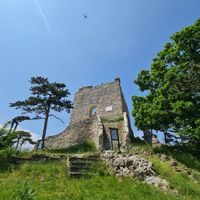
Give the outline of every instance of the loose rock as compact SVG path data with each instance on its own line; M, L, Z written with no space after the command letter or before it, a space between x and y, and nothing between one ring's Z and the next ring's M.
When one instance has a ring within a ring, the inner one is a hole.
M136 177L141 180L148 184L154 185L156 187L164 191L166 191L170 188L169 183L165 180L159 177L154 168L153 167L152 163L146 160L140 156L138 155L126 154L125 152L121 154L119 154L115 152L108 151L102 154L101 153L101 158L111 167L116 175L116 176L123 177ZM173 164L175 165L175 161Z

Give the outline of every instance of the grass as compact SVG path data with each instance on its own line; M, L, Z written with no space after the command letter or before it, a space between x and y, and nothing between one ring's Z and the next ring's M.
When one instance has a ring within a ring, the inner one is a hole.
M196 153L188 151L187 148L185 148L181 146L168 146L154 147L154 148L150 145L145 143L139 139L136 138L133 145L134 149L133 152L142 151L150 152L152 154L164 154L171 157L175 159L187 167L192 169L200 171L200 155L197 155Z
M19 196L25 193L34 195L29 199L46 200L54 200L52 199L61 200L77 200L81 199L86 200L94 200L92 199L103 200L109 199L118 200L130 200L128 199L144 200L199 200L200 192L200 187L185 176L181 174L177 174L170 169L168 165L161 163L156 157L150 157L151 161L153 162L156 169L161 175L162 177L167 179L173 187L179 191L179 195L175 195L164 193L153 187L138 181L138 180L131 178L122 178L122 179L112 176L107 176L107 173L101 173L107 170L103 164L99 169L99 173L94 176L90 179L71 179L67 174L67 170L65 161L38 163L27 163L20 165L17 169L4 172L0 172L0 200L15 200L17 195Z
M32 191L33 194L35 194L33 199L42 200L54 200L52 199L61 200L94 200L92 199L100 200L100 199L104 200L108 199L119 200L123 199L126 200L132 199L143 200L158 200L162 199L171 200L176 200L183 199L169 194L165 194L150 186L142 183L136 180L131 178L127 178L121 179L111 176L103 176L99 175L94 177L90 179L80 179L76 180L68 177L65 165L65 163L61 162L48 162L46 163L26 163L20 166L18 170L14 170L10 172L4 173L0 173L0 200L13 200L18 195L22 193L21 188L24 188L28 191ZM22 187L18 188L20 184ZM26 187L24 186L29 185Z
M192 199L199 199L200 195L200 186L192 181L186 174L178 173L172 170L172 168L166 163L161 162L158 157L152 156L148 156L148 158L147 159L151 161L153 163L154 167L160 176L164 178L169 182L172 187L177 189L181 195L190 197Z
M68 148L55 149L51 149L46 152L55 153L68 154L77 153L81 153L96 152L96 148L94 143L88 140L85 141L81 144L75 145Z
M3 150L0 150L0 170L1 172L8 171L12 170L15 166L11 163L11 155L15 154L16 151L13 149L7 149Z
M14 168L18 167L18 166L13 164L11 156L24 157L30 157L30 158L34 155L44 155L71 154L82 154L93 153L97 152L96 148L94 143L88 140L86 140L81 144L75 145L71 147L67 148L59 149L55 149L40 151L42 150L36 151L31 151L33 152L22 150L24 151L16 151L15 149L9 148L4 150L0 150L0 171L10 171Z
M200 157L191 152L188 151L182 147L178 146L161 146L163 147L155 148L154 147L153 152L156 153L162 153L172 157L186 166L190 168L195 169L199 171L200 171Z
M54 161L35 163L28 162L19 165L15 165L10 162L10 155L14 154L26 156L32 154L29 152L21 152L23 153L16 152L10 149L8 150L0 151L0 200L55 200L53 199L60 200L112 200L164 200L200 200L200 186L189 177L184 174L178 173L172 170L170 166L166 163L161 162L153 153L156 152L165 153L171 155L178 156L178 155L165 149L155 149L147 145L141 144L134 148L137 150L152 152L146 155L146 159L150 160L153 164L156 170L161 177L167 180L174 189L178 191L178 195L172 194L169 191L165 193L152 186L143 183L133 178L119 178L112 176L108 176L108 168L101 162L94 165L96 173L89 179L73 179L68 176L65 160L59 161ZM61 150L52 150L53 154L81 152L96 152L91 143L87 142L82 145L67 149ZM193 155L189 154L194 161L195 164L187 164L194 168L199 174L199 162ZM183 153L182 158L183 168L187 163L185 160L188 155Z

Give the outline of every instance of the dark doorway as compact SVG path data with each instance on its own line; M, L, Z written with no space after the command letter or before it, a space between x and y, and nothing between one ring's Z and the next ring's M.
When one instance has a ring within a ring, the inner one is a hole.
M120 149L119 137L118 130L119 129L116 129L110 128L111 140L111 146L112 150Z

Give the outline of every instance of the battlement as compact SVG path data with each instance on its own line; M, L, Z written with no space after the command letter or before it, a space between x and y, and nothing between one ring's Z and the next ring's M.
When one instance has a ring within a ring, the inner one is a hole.
M81 88L80 88L78 92L81 91L92 89L96 89L103 86L107 86L116 83L114 82L119 82L120 83L121 82L119 77L115 78L116 79L112 82L107 83L103 83L99 85L93 86L85 86Z

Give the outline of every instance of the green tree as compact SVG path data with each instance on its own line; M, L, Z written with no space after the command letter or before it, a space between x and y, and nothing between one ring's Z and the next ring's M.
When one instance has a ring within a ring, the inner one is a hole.
M25 131L21 130L16 130L18 131L15 131L16 138L14 142L16 150L18 149L18 147L23 145L24 144L28 142L28 143L33 145L37 143L32 140L32 136L30 132Z
M31 96L27 99L23 101L18 101L10 104L10 107L14 107L17 109L22 109L22 114L32 113L36 115L35 116L29 119L44 119L44 123L42 137L43 145L42 143L42 148L44 148L44 144L46 135L47 128L49 117L54 117L62 121L62 120L57 117L52 111L59 112L66 110L68 113L72 107L72 102L66 98L70 95L70 94L64 83L58 83L54 82L52 83L48 81L48 78L44 78L44 77L39 76L37 77L32 77L30 81L31 86L30 90L31 92Z
M0 127L0 149L4 149L10 147L14 146L13 145L13 140L16 139L16 134L14 132L10 132L9 130L10 124L10 122L5 123L3 126Z
M179 135L182 141L186 141L190 144L197 146L200 144L200 80L200 18L194 24L183 29L179 32L175 33L171 36L170 40L164 47L162 51L158 53L156 58L154 58L150 70L142 70L134 82L138 85L141 91L147 91L148 95L139 97L137 96L133 96L133 115L135 118L135 123L138 128L142 130L149 129L164 132L167 142L167 136L174 135L174 136Z
M14 145L16 149L20 146L26 143L27 142L31 144L37 144L32 140L32 136L31 133L25 131L19 130L14 131L10 130L11 122L7 122L2 126L0 128L0 149L6 149L4 148L14 147Z

